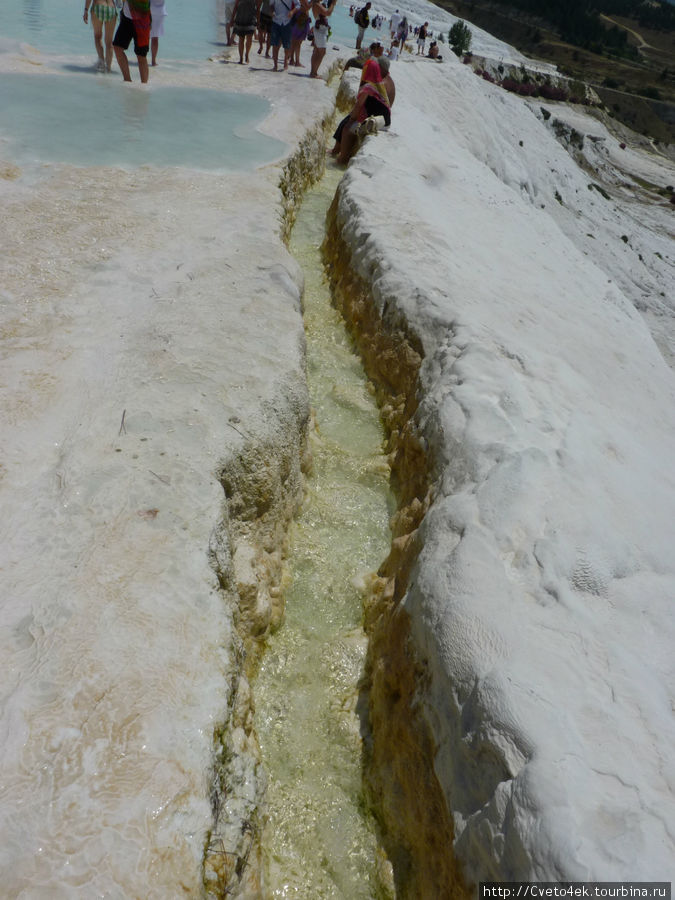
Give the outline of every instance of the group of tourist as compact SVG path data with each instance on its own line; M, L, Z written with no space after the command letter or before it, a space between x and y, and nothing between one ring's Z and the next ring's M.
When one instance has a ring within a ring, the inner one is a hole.
M425 55L426 39L434 36L429 29L429 22L425 21L422 25L413 27L408 21L407 17L402 15L397 8L389 20L389 27L391 43L388 55L392 61L398 59L399 55L409 38L413 37L417 43L417 55ZM358 29L356 41L357 51L361 46L366 30L369 26L380 31L384 18L378 14L370 21L371 2L366 2L364 6L358 9L351 7L350 12ZM428 56L435 59L440 59L437 42L432 40Z
M254 35L259 43L258 55L265 49L265 57L269 58L271 49L274 70L278 72L280 46L284 49L283 68L305 66L300 60L300 50L304 39L310 39L313 45L309 76L318 79L319 68L325 55L330 28L328 20L338 0L227 0L225 7L227 44L234 44L234 37L238 38L239 64L248 63ZM147 55L151 52L151 65L156 66L159 41L164 32L165 0L85 0L83 20L88 25L90 9L99 71L110 71L114 54L125 81L132 81L126 53L133 39L141 82L147 83L149 74ZM396 60L412 30L406 18L396 9L390 19L391 45L388 54L389 59ZM362 8L349 8L358 29L355 48L360 51L365 32L370 23L371 1L367 1ZM426 22L414 29L418 55L424 55L427 36L431 36ZM432 41L429 52L431 58L440 59L437 43ZM378 14L372 22L380 29L384 18Z
M133 39L135 53L137 58L141 82L147 83L149 74L147 55L151 52L151 62L153 66L157 65L159 38L164 34L164 19L166 15L165 0L85 0L83 20L88 25L90 9L95 45L98 57L98 71L111 71L113 52L125 81L132 81L126 53Z
M274 71L278 71L280 47L284 49L283 66L284 71L290 66L305 67L300 60L301 45L305 39L311 39L313 46L309 77L318 78L318 70L326 52L330 29L328 20L336 5L337 0L325 3L320 0L232 0L225 6L227 44L234 44L234 37L238 37L239 64L248 63L253 39L256 34L259 44L258 55L265 49L265 57L269 58L271 49Z
M239 64L248 63L254 35L259 43L258 54L272 55L274 70L278 71L280 46L284 49L283 68L300 65L300 47L304 39L311 35L313 46L310 76L316 78L326 50L329 27L328 20L335 7L337 0L239 0L230 0L226 5L226 31L228 44L234 44L234 37L238 38ZM159 39L163 34L166 0L85 0L83 20L88 25L90 10L99 70L110 71L114 54L125 81L131 81L127 51L133 40L141 82L147 83L149 71L147 56L150 51L152 66L156 65ZM346 163L353 153L360 136L376 131L375 117L382 116L386 127L390 124L395 88L389 71L390 59L384 56L382 44L378 41L372 43L367 53L360 50L360 38L357 42L358 56L347 64L363 68L355 105L336 130L333 153L340 163ZM366 25L370 2L364 8Z

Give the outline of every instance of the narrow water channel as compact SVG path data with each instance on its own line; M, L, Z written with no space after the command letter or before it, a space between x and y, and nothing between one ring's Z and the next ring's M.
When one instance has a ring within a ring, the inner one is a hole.
M276 898L385 898L393 896L387 863L378 847L373 822L364 802L361 774L361 737L356 705L366 646L362 625L362 594L365 581L387 555L390 539L388 521L393 509L379 416L364 373L338 312L332 307L319 250L325 235L325 215L342 173L330 166L321 182L307 193L293 230L290 249L305 272L305 320L309 390L317 424L310 438L315 471L308 480L306 501L291 534L291 582L286 594L285 623L269 642L255 685L256 727L268 781L268 820L263 840L265 860L265 896Z

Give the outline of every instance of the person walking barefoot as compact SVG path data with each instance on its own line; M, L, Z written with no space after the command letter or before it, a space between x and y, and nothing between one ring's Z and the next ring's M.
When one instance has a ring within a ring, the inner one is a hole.
M280 43L284 47L284 61L283 68L285 72L288 68L290 52L292 25L291 21L294 10L299 7L299 0L273 0L273 18L270 43L272 47L273 70L278 72L278 60Z
M300 61L300 51L302 43L309 34L311 23L309 12L310 8L310 4L309 0L300 0L300 8L296 10L291 20L292 24L290 54L290 65L301 67L305 67Z
M329 28L328 19L324 16L320 16L315 22L313 35L313 50L311 58L311 62L310 77L315 78L319 77L318 71L326 52Z
M94 35L94 40L98 58L98 71L111 71L114 50L112 45L117 17L117 8L112 0L98 0L94 3L90 0L85 0L83 20L88 25L89 9L91 8L91 19ZM103 34L105 30L105 51L103 44Z
M150 11L150 0L124 0L123 7L120 16L120 22L113 40L113 45L117 61L125 81L132 82L126 51L133 39L134 51L137 58L141 83L147 83L149 75L149 69L147 57L150 47L151 16Z
M248 64L253 37L259 22L261 0L236 0L231 20L234 34L238 37L239 47L239 64L243 64L245 60Z
M156 67L159 42L159 37L164 36L164 21L166 14L165 0L151 0L151 15L152 19L151 28L151 65Z
M269 58L270 54L270 36L272 21L272 4L271 0L262 0L260 8L258 34L259 45L258 55L262 54L263 47L265 46L265 58Z
M330 29L328 18L334 10L338 0L332 0L327 6L323 4L318 0L314 0L311 7L311 11L315 18L314 33L313 43L314 47L311 59L311 64L310 77L319 78L318 72L320 65L326 53L327 42Z

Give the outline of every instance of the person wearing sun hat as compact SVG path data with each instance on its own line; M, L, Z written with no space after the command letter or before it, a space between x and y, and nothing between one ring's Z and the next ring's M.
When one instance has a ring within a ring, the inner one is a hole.
M149 75L149 68L147 58L150 47L151 17L150 5L150 0L125 0L120 14L120 22L113 41L113 45L117 61L125 81L132 81L126 52L132 40L134 41L134 51L137 57L140 77L142 83L147 83Z

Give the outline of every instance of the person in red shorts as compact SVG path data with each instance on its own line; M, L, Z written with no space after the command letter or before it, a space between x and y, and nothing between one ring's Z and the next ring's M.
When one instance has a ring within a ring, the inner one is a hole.
M113 45L117 61L125 81L132 81L126 52L132 40L134 41L134 51L137 57L140 77L142 83L147 83L149 75L149 68L147 59L150 43L151 17L150 8L150 0L124 0L123 7L120 13L120 22L113 41Z

